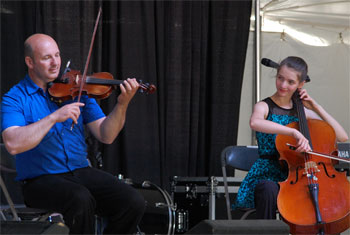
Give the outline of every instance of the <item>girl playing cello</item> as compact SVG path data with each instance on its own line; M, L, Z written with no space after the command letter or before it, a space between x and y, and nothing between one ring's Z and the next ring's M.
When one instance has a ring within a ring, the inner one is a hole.
M305 108L306 119L319 119L325 121L334 129L336 136L337 142L343 142L348 140L348 136L342 126L315 101L311 98L303 87L307 79L308 67L302 58L290 56L284 59L280 64L277 70L276 81L276 92L271 96L255 104L250 120L250 127L255 130L258 144L259 159L253 165L241 185L233 208L256 208L257 219L275 219L277 206L277 198L279 190L278 182L286 180L288 174L287 169L280 164L279 159L279 154L275 145L275 139L278 134L290 136L296 139L297 144L296 149L297 152L305 152L312 151L308 140L299 130L285 126L298 120L297 112L291 96L298 88L300 97Z

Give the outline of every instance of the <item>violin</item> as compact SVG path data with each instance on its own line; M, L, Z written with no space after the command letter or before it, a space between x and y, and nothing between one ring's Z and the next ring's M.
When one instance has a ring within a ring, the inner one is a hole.
M124 82L121 80L114 80L112 74L105 72L94 73L90 76L87 76L87 72L95 37L99 20L102 12L102 8L100 6L98 13L95 23L93 33L90 44L89 51L86 61L83 74L82 74L77 70L70 70L69 67L70 61L68 61L67 65L63 74L61 78L57 80L50 84L48 91L51 96L51 99L59 103L78 97L76 102L80 102L81 95L84 93L93 98L102 99L107 98L111 94L113 89L118 85L122 84ZM149 94L153 93L156 89L155 85L144 84L139 80L140 87L140 91Z
M98 99L103 99L109 97L112 92L118 85L123 84L124 80L117 80L113 78L113 75L107 72L102 72L94 73L86 77L84 81L81 73L77 70L70 70L62 75L62 77L58 80L53 82L50 86L48 90L52 100L58 103L61 103L68 100L72 100L79 95L80 88L82 92L90 97ZM154 93L156 91L156 87L154 85L146 83L144 84L140 79L138 82L140 86L139 90L141 93L150 94ZM81 83L83 84L81 89Z
M89 50L84 69L82 76L80 71L72 70L68 72L69 68L70 60L68 63L63 75L59 80L54 82L47 87L49 87L48 91L54 101L60 103L67 100L77 98L77 102L80 102L81 96L84 91L89 97L102 98L107 98L111 93L114 87L123 83L123 81L118 80L114 80L112 75L107 72L103 72L95 73L90 76L87 76L87 72L95 37L100 17L102 12L102 8L100 6L96 20L90 44ZM147 91L147 93L153 93L156 89L154 85L146 85L141 82L140 87L142 91ZM74 123L72 123L71 130L74 126Z
M309 140L309 144L313 151L309 153L299 153L294 151L293 145L296 146L296 140L292 137L284 135L277 135L276 140L276 147L280 155L280 160L285 160L288 164L289 172L287 180L280 183L280 189L277 200L278 209L283 219L290 227L291 234L338 234L348 229L350 225L350 184L346 177L346 173L336 171L333 164L334 156L329 159L316 153L324 153L329 156L336 151L336 137L335 132L331 126L326 122L321 120L306 120L303 104L297 92L293 96L293 101L297 108L299 122L293 122L286 126L297 129Z

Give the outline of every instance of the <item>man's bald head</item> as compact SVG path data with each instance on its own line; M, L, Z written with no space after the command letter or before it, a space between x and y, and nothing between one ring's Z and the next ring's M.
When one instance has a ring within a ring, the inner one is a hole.
M29 57L33 59L34 59L34 54L33 52L36 48L38 46L43 42L48 40L53 42L56 43L54 39L48 35L44 34L41 34L37 33L39 34L34 34L27 38L25 42L24 43L24 57L30 56Z
M61 63L60 51L56 42L53 38L47 35L43 34L35 34L26 39L24 46L24 55L25 55L24 59L26 64L28 68L28 73L31 79L39 86L44 89L46 89L46 84L56 79L59 74Z

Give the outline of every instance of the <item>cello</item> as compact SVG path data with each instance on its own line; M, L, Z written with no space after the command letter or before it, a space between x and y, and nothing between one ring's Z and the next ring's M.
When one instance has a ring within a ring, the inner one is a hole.
M277 135L276 140L276 147L280 155L280 160L285 160L288 164L289 172L287 180L280 182L280 189L277 200L277 207L283 219L290 227L291 234L332 234L341 233L350 227L350 184L346 177L345 172L339 172L334 169L332 160L313 154L296 152L289 146L296 145L296 140L292 137L284 135ZM293 94L293 102L297 109L299 122L293 122L286 126L297 129L308 139L311 148L316 152L324 153L329 155L336 150L336 136L332 127L324 121L315 119L307 120L302 102L297 91Z

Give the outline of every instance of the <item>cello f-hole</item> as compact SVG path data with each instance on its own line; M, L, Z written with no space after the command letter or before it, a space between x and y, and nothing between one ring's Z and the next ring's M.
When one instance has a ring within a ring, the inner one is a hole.
M329 175L326 167L324 163L325 162L318 162L318 165L322 165L325 171L326 175L330 178L335 178L335 177L334 173L332 176Z
M298 166L296 169L296 177L295 181L291 181L290 184L292 184L292 185L298 182L298 174L299 170L301 167L302 166Z

